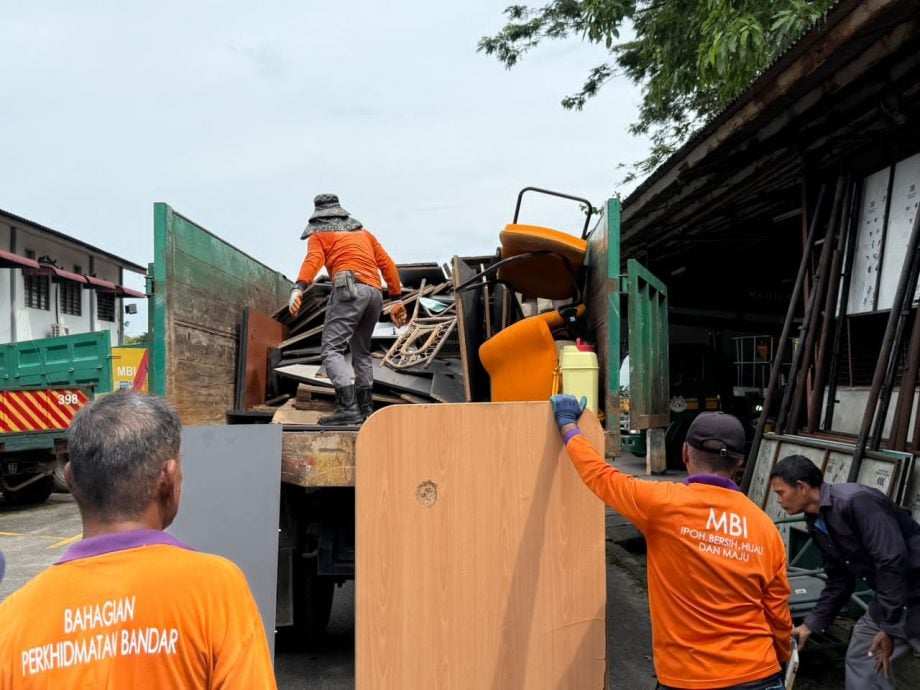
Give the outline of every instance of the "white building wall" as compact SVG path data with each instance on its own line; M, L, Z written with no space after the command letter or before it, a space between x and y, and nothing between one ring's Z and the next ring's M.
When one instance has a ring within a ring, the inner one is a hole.
M93 330L97 331L110 330L112 345L123 344L123 324L124 314L123 301L116 297L115 302L115 322L105 321L95 318ZM121 270L116 264L101 258L95 257L93 263L93 271L97 277L113 282L119 285L123 285ZM93 315L96 316L96 302L98 298L95 291L88 291L93 293Z
M20 271L16 269L0 269L0 343L12 342L12 328L11 285ZM11 232L10 225L0 220L0 248L7 251L12 251L11 244Z
M0 269L0 342L14 342L50 337L53 324L57 323L67 327L71 333L107 330L111 333L112 345L120 345L123 340L123 307L121 299L115 298L114 322L100 320L97 316L97 295L95 291L81 288L81 312L80 316L62 313L60 297L61 284L51 282L49 288L49 310L26 307L24 277L21 269ZM21 256L26 256L27 251L33 251L36 259L46 256L56 261L56 267L73 272L77 266L82 273L92 274L120 285L122 281L122 269L111 261L57 240L27 226L20 226L2 219L0 223L0 247Z

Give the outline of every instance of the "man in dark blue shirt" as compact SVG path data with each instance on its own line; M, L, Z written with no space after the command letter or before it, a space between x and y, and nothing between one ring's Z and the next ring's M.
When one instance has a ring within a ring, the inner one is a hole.
M814 609L793 632L801 648L813 631L823 632L848 601L855 588L857 578L863 579L875 593L868 610L854 626L846 658L846 689L851 690L866 688L895 688L899 669L912 648L920 653L920 527L909 514L876 489L855 483L824 484L821 469L801 455L791 455L779 461L770 473L771 486L784 510L790 514L804 513L810 534L822 553L827 578L826 585Z

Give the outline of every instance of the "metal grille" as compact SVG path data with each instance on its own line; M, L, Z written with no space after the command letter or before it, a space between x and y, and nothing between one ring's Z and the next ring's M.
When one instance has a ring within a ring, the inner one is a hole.
M60 295L61 309L64 314L78 316L82 316L82 289L77 283L60 283Z
M97 293L97 316L100 320L114 322L115 320L115 298L114 294L101 293Z
M29 308L45 310L49 310L50 280L48 276L30 275L24 275L24 288L25 306Z

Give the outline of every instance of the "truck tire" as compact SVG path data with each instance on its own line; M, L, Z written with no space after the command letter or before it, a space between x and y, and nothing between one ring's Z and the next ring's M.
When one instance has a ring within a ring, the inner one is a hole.
M691 420L683 419L673 420L665 433L666 461L666 465L667 469L681 471L687 469L683 462L683 447L689 426Z
M18 490L14 491L4 489L3 493L4 499L7 505L16 506L22 506L41 503L45 502L51 494L54 488L54 479L53 475L46 475L40 479ZM11 484L19 483L23 480L17 481L10 481Z
M67 485L64 474L64 470L67 460L61 457L57 457L53 477L53 491L57 493L69 493L69 488Z

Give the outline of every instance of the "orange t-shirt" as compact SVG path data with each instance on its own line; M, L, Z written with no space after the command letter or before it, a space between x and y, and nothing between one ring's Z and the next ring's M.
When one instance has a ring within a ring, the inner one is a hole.
M398 271L395 264L374 236L366 229L351 231L329 232L316 232L308 238L308 251L298 275L298 281L309 285L315 278L320 269L325 266L331 278L337 271L352 270L359 281L372 287L381 288L380 272L382 272L387 285L389 295L396 298L402 293Z
M0 686L3 690L36 689L225 689L274 689L276 684L262 620L243 573L228 559L191 550L162 532L146 530L91 538L77 543L59 563L53 565L0 604Z
M763 679L780 671L780 662L790 657L792 624L788 603L790 592L786 571L786 554L782 538L769 517L740 491L716 484L728 482L706 475L691 478L688 484L639 480L608 465L583 435L574 435L567 443L567 452L584 482L595 494L638 527L647 539L647 575L656 673L661 684L688 689L722 687Z

